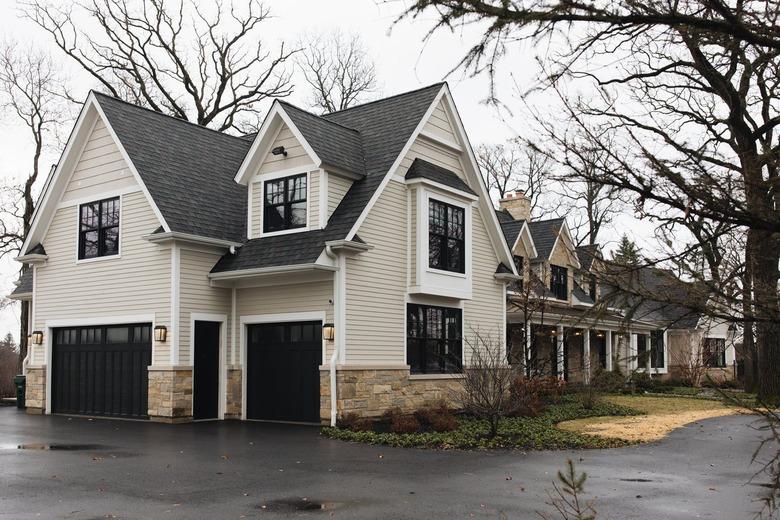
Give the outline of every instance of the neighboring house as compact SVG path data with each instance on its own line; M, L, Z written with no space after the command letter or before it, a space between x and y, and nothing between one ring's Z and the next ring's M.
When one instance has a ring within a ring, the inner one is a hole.
M517 271L523 275L523 280L509 285L507 303L508 348L510 361L523 364L527 372L554 375L572 382L588 382L597 369L620 370L624 375L634 371L645 372L657 378L679 378L686 364L700 363L708 366L707 374L716 379L732 379L734 375L734 339L728 323L707 320L700 313L684 305L647 299L628 305L624 298L611 298L612 288L603 282L605 264L597 245L576 247L564 219L531 220L530 201L522 192L515 192L500 201L497 213L506 241L513 254ZM659 269L641 268L636 276L644 291L640 294L667 296L673 302L694 302L693 284L687 284Z
M312 422L329 421L346 411L375 416L395 405L410 410L424 402L443 397L458 381L476 330L491 334L504 347L507 284L519 278L447 84L436 85L321 116L275 100L257 135L233 137L95 93L89 94L59 163L46 182L19 260L29 266L13 297L31 300L31 347L26 361L28 411L142 418L173 422L197 419L232 418Z

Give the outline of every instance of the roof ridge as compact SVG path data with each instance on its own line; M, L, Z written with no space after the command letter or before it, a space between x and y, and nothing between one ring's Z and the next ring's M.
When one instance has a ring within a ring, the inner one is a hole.
M318 115L308 110L298 107L298 106L283 100L278 100L280 104L286 105L291 107L302 112L317 118L334 125L339 126L347 130L360 134L359 130L353 128L337 122L326 119L321 115Z
M439 82L422 87L409 91L403 92L382 98L351 106L343 109L318 116L323 117L340 114L350 110L385 101L403 96L412 94L437 86L443 86L447 84L446 80L445 82Z
M197 128L207 130L210 132L234 139L245 141L247 141L240 136L236 136L214 129L201 125L197 123L168 114L154 110L150 108L135 104L117 97L92 89L90 92L96 95L102 96L143 111L156 115L175 120L175 121L187 124Z

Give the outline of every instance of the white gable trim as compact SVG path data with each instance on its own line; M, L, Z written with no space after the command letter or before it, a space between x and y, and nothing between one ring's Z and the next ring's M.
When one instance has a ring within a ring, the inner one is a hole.
M247 185L256 172L261 160L270 152L271 147L279 133L283 122L289 128L311 159L315 170L323 163L285 111L282 105L278 101L274 101L238 171L234 179L239 184Z
M93 93L91 91L84 104L59 161L47 180L35 211L29 232L21 249L23 255L33 243L42 242L57 209L61 198L96 124L98 119L102 119L128 168L164 230L170 233L170 228L158 208L136 168L132 162Z
M512 254L513 253L517 245L522 239L525 246L528 251L529 255L528 261L538 256L538 252L533 241L527 221L523 225L511 249Z

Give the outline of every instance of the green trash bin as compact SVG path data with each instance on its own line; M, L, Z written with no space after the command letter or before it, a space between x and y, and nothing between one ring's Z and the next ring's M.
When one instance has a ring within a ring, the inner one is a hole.
M16 396L17 408L21 409L25 409L25 398L26 380L26 376L22 375L18 375L14 377L14 383L16 386L17 391Z

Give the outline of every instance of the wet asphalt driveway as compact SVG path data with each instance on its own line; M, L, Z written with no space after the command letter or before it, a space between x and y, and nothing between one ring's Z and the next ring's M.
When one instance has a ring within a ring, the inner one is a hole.
M319 437L317 428L271 424L231 422L173 425L47 416L28 416L12 408L0 408L0 519L45 518L271 518L275 517L372 518L537 518L536 511L548 511L543 500L556 471L571 457L589 474L587 493L595 502L599 520L703 518L724 519L750 518L757 507L754 500L763 487L747 483L755 469L748 464L761 434L751 427L753 417L736 416L707 420L679 430L660 443L614 450L567 452L451 452L397 449L344 443Z

